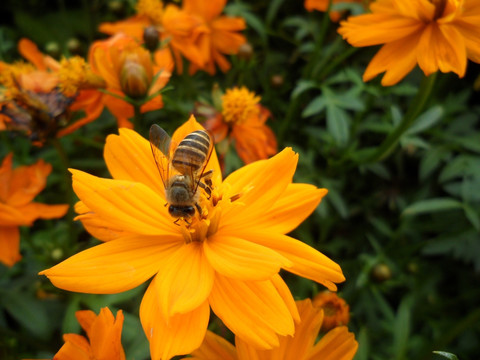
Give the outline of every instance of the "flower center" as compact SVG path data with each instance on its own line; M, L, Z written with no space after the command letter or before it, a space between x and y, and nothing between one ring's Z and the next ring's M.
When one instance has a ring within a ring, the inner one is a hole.
M163 10L163 3L159 0L139 0L136 7L138 15L144 15L148 17L153 23L158 24L162 24Z
M255 96L255 93L249 91L244 87L240 88L228 89L222 97L222 113L225 122L230 123L241 124L247 121L251 116L258 116L259 112L258 104L260 100L260 96Z

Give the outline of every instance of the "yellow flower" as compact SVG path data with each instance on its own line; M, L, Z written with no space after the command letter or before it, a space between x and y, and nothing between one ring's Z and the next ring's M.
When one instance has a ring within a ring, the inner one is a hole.
M326 334L315 344L324 316L321 309L313 307L311 301L309 299L295 302L302 321L295 326L295 336L284 336L280 338L280 346L271 350L258 350L237 337L235 340L236 348L224 339L212 332L208 332L201 347L192 353L192 360L352 360L357 350L358 344L354 336L345 326L337 327Z
M68 209L68 205L50 205L33 202L34 197L46 186L46 179L52 169L51 165L46 163L42 159L30 166L22 166L12 169L12 160L13 154L9 153L4 159L0 169L0 262L8 266L12 266L22 258L19 252L20 233L19 235L19 226L31 226L34 220L39 218L48 219L63 217Z
M191 218L174 222L166 207L165 191L148 141L130 129L120 129L120 135L109 135L103 155L113 179L103 179L73 169L73 188L81 201L76 208L85 227L105 243L86 250L43 272L56 286L66 290L89 293L117 293L133 288L153 277L141 303L140 316L143 327L149 341L152 360L167 359L175 355L189 353L200 346L206 333L211 308L218 317L240 338L261 348L271 348L279 345L279 336L294 335L294 322L300 319L289 289L278 274L281 268L321 283L331 290L337 289L335 283L344 281L344 277L338 265L313 248L286 235L300 224L317 206L327 191L307 184L291 183L298 157L291 149L286 149L271 159L249 164L222 180L217 156L214 150L205 168L213 171L211 178L213 191L210 197L201 189L198 201L201 211ZM172 144L176 144L191 132L202 128L193 117L172 136ZM163 169L166 165L164 158L159 164Z
M477 0L412 0L408 1L400 0L376 0L370 7L372 13L351 17L342 22L338 31L351 45L359 47L384 44L369 64L363 76L364 81L368 81L380 73L385 72L382 82L384 86L394 85L405 77L417 64L427 76L438 71L445 72L454 72L460 77L464 76L466 70L467 58L480 64L480 7Z
M227 89L226 93L222 97L222 114L225 122L240 124L245 123L250 117L259 115L260 111L257 105L260 101L260 97L254 95L256 94L243 87L239 88L235 87L231 89Z
M125 360L125 354L121 342L121 335L124 318L121 310L117 311L116 319L108 308L106 307L101 309L98 317L93 311L87 310L77 311L75 315L78 321L87 334L88 340L83 336L75 334L66 334L63 336L65 343L55 355L53 360L88 360L92 359L105 360Z
M327 331L341 325L347 325L350 319L349 307L345 300L341 298L335 293L327 291L322 291L315 296L313 300L313 306L323 309L324 313L324 319L322 325L322 331Z

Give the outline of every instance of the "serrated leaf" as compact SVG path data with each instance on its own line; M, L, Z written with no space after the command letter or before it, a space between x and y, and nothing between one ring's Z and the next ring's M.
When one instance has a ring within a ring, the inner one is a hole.
M319 113L325 108L327 99L322 95L320 95L316 97L306 106L302 113L302 117L307 117L318 114Z
M47 339L52 329L50 328L47 314L44 307L38 301L38 300L23 293L11 292L7 292L2 295L3 297L2 303L7 312L24 327L37 337L43 339Z
M436 105L431 108L419 116L412 126L404 134L410 135L419 133L433 126L440 121L444 114L444 110L442 106Z
M350 118L347 112L340 108L336 106L332 105L327 105L327 119L326 117L328 131L340 146L344 146L348 142L349 136Z
M410 216L428 213L431 213L443 211L463 208L463 204L459 201L452 198L434 198L431 199L419 201L409 206L402 212L402 216Z

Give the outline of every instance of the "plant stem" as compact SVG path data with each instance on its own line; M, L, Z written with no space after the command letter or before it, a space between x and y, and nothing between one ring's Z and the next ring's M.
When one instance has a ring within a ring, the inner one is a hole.
M141 125L142 115L140 109L140 105L135 104L133 105L134 109L134 116L132 119L134 130L138 132L141 132Z
M58 138L55 138L50 141L55 148L59 157L62 166L62 170L64 178L64 182L65 200L69 206L68 211L66 217L68 224L68 231L69 239L72 239L74 235L73 230L73 219L74 215L73 200L73 189L71 183L71 178L68 171L69 167L69 162L68 157L64 148L62 144Z
M361 162L368 163L380 161L386 158L394 149L398 143L401 137L409 128L424 108L425 105L428 100L434 86L437 72L427 77L424 77L420 86L419 90L410 107L401 122L393 132L389 134L382 144L378 147L374 153Z

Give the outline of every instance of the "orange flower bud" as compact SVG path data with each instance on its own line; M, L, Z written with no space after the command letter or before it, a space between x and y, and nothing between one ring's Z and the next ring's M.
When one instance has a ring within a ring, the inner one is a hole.
M145 97L147 94L152 81L153 73L152 65L149 52L142 48L138 48L133 51L124 53L124 57L123 64L120 71L120 84L123 92L132 98L136 99Z

